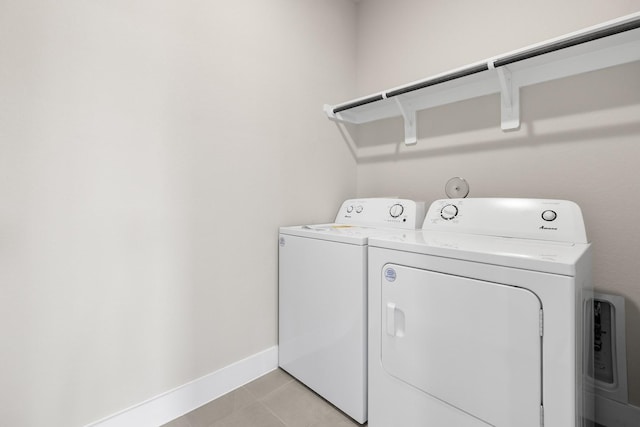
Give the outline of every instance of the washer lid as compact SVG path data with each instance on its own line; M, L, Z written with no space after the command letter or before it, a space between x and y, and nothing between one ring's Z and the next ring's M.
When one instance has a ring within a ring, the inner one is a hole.
M426 231L415 231L402 234L382 236L372 236L369 240L369 246L464 260L571 276L576 275L576 263L588 251L590 244L555 242L488 236L448 232Z
M358 245L367 245L369 238L376 236L387 236L393 234L403 234L407 231L392 229L377 228L344 224L331 223L329 224L305 225L301 226L281 227L279 232L282 234L337 242Z

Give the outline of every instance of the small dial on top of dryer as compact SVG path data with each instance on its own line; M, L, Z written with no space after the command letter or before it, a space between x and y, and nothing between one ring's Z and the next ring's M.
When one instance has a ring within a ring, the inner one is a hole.
M441 209L440 213L441 217L445 220L451 220L455 218L458 214L458 207L452 204L447 204Z
M389 213L392 218L398 218L404 212L404 208L402 204L397 203L393 205L389 208Z
M546 211L542 212L542 219L546 221L553 221L557 218L557 214L555 211L551 210L544 210Z

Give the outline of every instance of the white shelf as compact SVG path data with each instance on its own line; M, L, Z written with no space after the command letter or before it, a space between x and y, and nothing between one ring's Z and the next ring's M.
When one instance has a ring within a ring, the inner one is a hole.
M329 118L341 122L359 124L392 117L403 116L405 124L405 143L409 145L417 143L416 112L421 110L494 93L501 93L501 126L503 130L514 130L520 128L519 99L519 89L526 86L640 60L640 12L621 18L476 63L405 85L335 105L325 105L324 110Z

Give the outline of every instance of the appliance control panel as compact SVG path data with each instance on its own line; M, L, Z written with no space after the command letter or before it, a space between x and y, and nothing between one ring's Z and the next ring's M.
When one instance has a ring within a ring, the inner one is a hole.
M389 198L366 198L362 199L350 199L345 201L339 209L335 222L339 224L370 226L374 226L387 228L410 229L419 229L423 223L425 212L425 203L407 199Z
M426 215L422 230L451 231L463 233L550 241L580 243L588 243L582 213L578 205L571 201L546 199L490 198L467 198L463 199L444 199L433 202Z

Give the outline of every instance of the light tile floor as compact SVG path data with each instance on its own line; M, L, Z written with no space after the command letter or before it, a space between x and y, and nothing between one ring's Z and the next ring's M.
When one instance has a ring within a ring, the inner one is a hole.
M285 372L278 369L207 404L165 425L164 427L354 427L360 425Z

